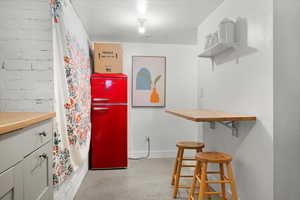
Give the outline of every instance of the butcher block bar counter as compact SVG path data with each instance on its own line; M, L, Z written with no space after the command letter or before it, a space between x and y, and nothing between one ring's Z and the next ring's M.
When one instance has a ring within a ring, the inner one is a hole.
M255 121L257 117L253 116L245 115L229 113L220 111L206 110L200 110L197 109L193 110L166 110L166 112L179 117L189 120L197 122L210 122L210 126L213 130L215 127L215 123L217 122L231 129L232 130L232 134L237 137L238 135L238 122L241 121Z
M255 116L251 116L235 114L218 111L206 110L166 110L166 112L183 118L197 122L202 122L221 121L241 121L256 120L256 118Z
M6 134L6 133L14 131L18 129L24 128L31 125L38 123L45 120L50 119L55 117L55 113L32 112L0 112L0 134Z

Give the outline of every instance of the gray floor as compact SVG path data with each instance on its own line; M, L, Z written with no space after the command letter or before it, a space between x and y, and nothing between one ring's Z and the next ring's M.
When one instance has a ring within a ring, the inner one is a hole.
M155 159L135 161L130 161L128 169L124 170L103 170L89 171L78 192L76 195L75 200L172 200L172 188L170 184L170 179L173 166L173 159ZM188 191L185 189L180 189L177 199L183 200L187 200Z

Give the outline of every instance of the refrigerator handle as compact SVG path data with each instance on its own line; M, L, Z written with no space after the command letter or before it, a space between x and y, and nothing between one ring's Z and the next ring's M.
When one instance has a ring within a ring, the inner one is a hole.
M109 108L97 107L93 107L92 109L96 111L103 110L109 110Z
M93 98L93 101L109 101L111 99L98 98Z

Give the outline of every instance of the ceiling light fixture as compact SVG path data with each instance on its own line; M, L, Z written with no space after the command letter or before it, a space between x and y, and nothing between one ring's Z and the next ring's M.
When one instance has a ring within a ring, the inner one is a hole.
M137 5L137 9L140 15L145 15L146 14L147 6L146 0L138 0Z
M145 25L146 19L144 18L139 18L138 20L139 28L138 26L138 31L140 34L144 34L146 31Z

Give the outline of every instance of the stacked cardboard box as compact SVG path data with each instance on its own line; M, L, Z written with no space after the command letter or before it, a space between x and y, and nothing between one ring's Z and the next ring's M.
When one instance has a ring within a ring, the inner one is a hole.
M110 73L115 74L122 73L122 48L120 44L110 43L94 43L94 72L97 73Z

